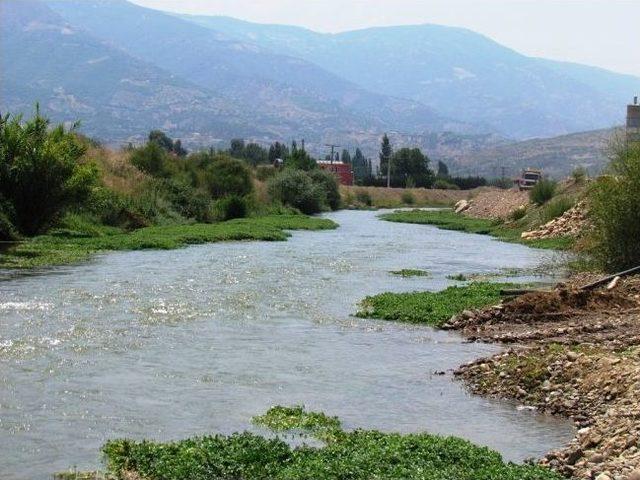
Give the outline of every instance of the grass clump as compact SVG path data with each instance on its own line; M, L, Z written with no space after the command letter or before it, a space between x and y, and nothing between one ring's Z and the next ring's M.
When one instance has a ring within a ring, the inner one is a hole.
M275 215L240 219L213 224L190 224L155 226L143 228L130 232L104 227L98 232L55 231L48 235L36 237L27 242L21 243L0 254L0 268L29 268L43 266L66 264L85 260L93 254L100 252L120 250L171 249L193 244L227 241L252 240L277 241L285 240L289 235L285 230L319 230L336 228L337 224L330 220L299 215Z
M551 179L541 178L533 187L530 191L529 195L531 202L539 206L543 205L553 198L556 192L557 186L557 182Z
M428 276L431 274L427 271L418 269L400 269L402 270L391 271L390 273L394 275L401 276L404 278L411 277L421 277Z
M439 292L384 293L366 298L361 302L361 310L355 315L362 318L369 318L426 324L437 327L442 325L453 316L467 309L478 308L498 303L501 299L500 290L513 287L513 284L503 283L475 282L465 286L453 286Z
M549 470L536 466L505 463L499 454L485 447L480 447L460 438L425 434L413 434L385 433L373 430L358 430L350 432L340 430L336 419L331 421L340 433L322 447L299 446L294 448L279 438L268 439L248 432L224 436L220 435L200 437L169 443L159 443L147 441L117 440L109 441L103 448L109 472L121 476L134 474L147 480L197 480L224 479L262 480L367 480L374 479L403 480L407 479L428 480L560 480L559 476ZM295 426L298 419L316 418L323 421L331 417L295 408L278 407L270 410L277 418L294 419L290 424Z
M461 274L449 275L448 274L447 279L451 280L464 282L469 280L468 277L463 274L459 273Z
M401 211L380 215L381 220L404 223L432 225L442 229L458 231L470 233L490 235L507 242L524 244L531 247L538 248L560 250L567 250L573 247L574 239L567 237L562 237L526 240L521 239L521 234L524 229L520 226L508 226L499 221L486 219L469 217L457 214L450 210L412 210L410 211Z
M574 200L568 197L564 196L559 196L548 202L543 208L541 214L541 219L542 223L546 223L550 221L563 215L567 211L571 209L575 204Z
M401 199L402 203L407 205L411 205L415 204L416 200L413 194L409 191L404 191L401 195Z

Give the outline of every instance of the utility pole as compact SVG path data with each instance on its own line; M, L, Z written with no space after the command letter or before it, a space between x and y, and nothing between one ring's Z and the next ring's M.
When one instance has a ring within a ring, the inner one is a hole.
M341 146L339 145L329 144L325 144L326 147L330 147L331 149L331 153L330 160L332 164L334 160L334 154L335 148L339 148Z

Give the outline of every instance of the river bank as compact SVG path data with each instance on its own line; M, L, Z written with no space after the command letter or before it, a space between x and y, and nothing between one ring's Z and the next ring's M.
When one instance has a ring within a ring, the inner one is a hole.
M527 294L500 305L455 316L445 327L460 332L470 340L490 341L514 345L505 352L464 365L454 373L475 393L516 400L524 406L574 419L578 429L575 439L564 448L548 453L540 462L567 476L583 479L628 480L640 478L640 411L637 406L640 393L640 276L621 280L613 290L582 291L562 284L548 292Z

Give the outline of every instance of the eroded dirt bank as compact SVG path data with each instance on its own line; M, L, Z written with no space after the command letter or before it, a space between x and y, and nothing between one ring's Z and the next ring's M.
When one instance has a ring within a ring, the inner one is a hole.
M549 453L541 462L569 477L604 480L640 480L640 276L623 279L610 291L605 287L592 291L579 290L572 284L559 284L553 291L529 293L504 302L502 306L464 312L451 320L445 328L458 330L469 339L505 343L510 347L506 352L462 366L455 372L475 393L515 399L524 406L571 417L576 423L577 434L574 440L563 449Z

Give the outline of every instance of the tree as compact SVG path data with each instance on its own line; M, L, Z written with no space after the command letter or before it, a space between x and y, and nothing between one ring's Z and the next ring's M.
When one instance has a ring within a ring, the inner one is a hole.
M231 157L239 159L244 158L245 143L243 139L232 139L230 143L230 148L228 151L228 153Z
M351 156L348 150L347 149L343 149L342 153L341 158L342 163L351 164Z
M206 174L206 184L213 198L221 198L235 195L241 197L248 195L253 191L253 185L249 169L243 161L223 155L221 155L214 160L209 167Z
M308 171L313 169L317 167L316 161L303 149L298 149L294 142L291 153L285 161L285 166L289 168Z
M172 139L166 135L163 131L157 130L152 130L148 136L148 140L150 143L154 143L168 152L173 152L174 143Z
M268 162L268 152L263 147L256 143L248 143L244 149L243 158L252 165L255 166Z
M269 163L273 164L276 159L280 159L284 161L289 155L289 151L288 147L284 144L279 142L276 142L270 146L268 154L268 159Z
M153 176L159 177L163 177L167 176L167 152L157 141L150 141L145 146L133 150L130 159L131 163L140 170Z
M438 161L437 170L437 177L442 178L448 178L449 176L449 170L447 165L442 161Z
M182 144L180 139L176 139L173 145L173 151L177 156L182 157L186 156L188 153L188 151L182 147Z
M392 182L394 186L406 187L408 185L427 188L433 184L434 178L434 174L429 168L429 159L422 152L419 148L402 148L393 154L391 161L394 167L392 175Z
M0 117L0 202L5 220L13 223L19 232L26 235L33 235L43 233L69 208L83 203L89 196L97 180L97 170L95 166L81 161L86 149L73 130L66 130L62 124L49 130L49 120L41 116L37 105L35 116L24 124L19 117Z
M388 137L385 132L381 144L380 154L379 152L380 165L379 167L382 175L386 175L387 179L387 187L391 187L392 163L392 157L393 151Z

